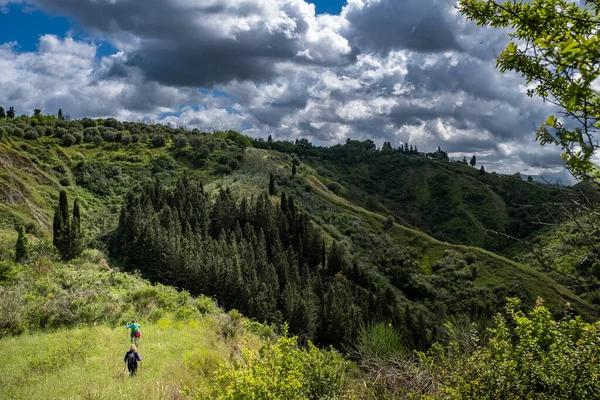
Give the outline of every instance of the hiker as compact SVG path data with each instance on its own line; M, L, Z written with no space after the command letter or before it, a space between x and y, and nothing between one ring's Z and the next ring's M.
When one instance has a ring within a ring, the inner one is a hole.
M131 329L131 333L130 335L132 343L136 344L141 335L140 329L141 325L134 320L132 320L131 324L126 325L126 329Z
M132 344L129 351L125 355L124 359L125 365L128 370L131 377L135 376L137 371L138 365L138 360L140 363L140 371L141 369L141 365L142 359L136 350L136 345Z

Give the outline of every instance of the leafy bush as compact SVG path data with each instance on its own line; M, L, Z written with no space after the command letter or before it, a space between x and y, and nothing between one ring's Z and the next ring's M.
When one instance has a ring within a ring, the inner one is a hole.
M179 149L188 147L190 143L186 136L184 135L178 135L176 139L176 147Z
M131 135L129 134L124 134L123 136L122 134L121 142L123 145L127 145L131 144L133 140Z
M68 133L62 136L61 144L65 147L69 147L76 143L76 139L75 138L72 134Z
M243 362L239 365L228 363L222 367L215 379L218 384L213 394L214 398L226 400L263 399L283 400L328 399L340 398L344 391L347 373L351 365L338 353L331 349L327 351L321 350L309 342L307 349L302 349L297 346L297 337L290 338L285 335L274 343L266 345L257 351L246 350L243 354Z
M161 134L156 134L158 135L154 135L151 139L151 142L152 146L156 148L163 147L166 145L168 140L167 137Z
M39 138L39 134L38 133L35 129L29 128L24 133L24 138L28 140L36 140Z
M462 399L466 398L487 399L595 399L600 391L600 347L598 343L600 323L590 324L583 322L580 317L563 319L557 322L539 298L535 308L528 313L519 310L520 302L516 299L510 299L506 308L506 316L498 315L493 328L489 329L489 342L469 354L462 354L458 342L452 342L446 351L438 344L426 354L421 355L422 360L439 383L437 398Z
M341 185L336 182L331 182L326 185L328 189L332 191L333 193L338 194L340 193L342 189Z

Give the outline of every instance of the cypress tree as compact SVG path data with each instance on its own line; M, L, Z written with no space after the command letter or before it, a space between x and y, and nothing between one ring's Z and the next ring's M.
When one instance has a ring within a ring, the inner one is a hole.
M15 112L14 107L10 106L8 111L7 113L7 117L8 119L12 119L15 118Z
M65 191L61 190L59 198L59 204L55 211L53 223L53 243L59 252L63 260L68 261L78 256L83 249L83 242L81 234L80 223L81 216L79 206L75 200L72 219L69 212L68 199Z
M19 263L26 260L29 255L29 246L28 241L24 227L21 225L18 229L18 237L15 248L15 262Z
M479 171L479 175L483 175L485 174L485 170L483 165L482 164Z
M288 205L290 213L292 217L292 220L294 220L296 216L296 210L294 201L292 197L290 196L288 201Z
M62 109L59 109L58 112L58 119L60 120L64 120L64 118L63 114Z
M472 167L475 167L476 163L476 157L477 156L473 155L470 161L471 162L469 162Z
M287 201L286 197L285 192L282 192L281 197L280 207L283 212L285 213L287 210Z
M83 251L83 238L81 232L80 219L81 221L81 214L78 200L74 200L73 215L71 223L71 242L70 253L69 257L74 258L80 255Z
M269 187L269 193L270 195L274 195L276 194L274 178L273 174L270 174Z
M0 119L2 119L6 118L6 113L4 108L0 106Z
M326 268L326 248L325 241L323 238L322 243L321 260L322 268Z

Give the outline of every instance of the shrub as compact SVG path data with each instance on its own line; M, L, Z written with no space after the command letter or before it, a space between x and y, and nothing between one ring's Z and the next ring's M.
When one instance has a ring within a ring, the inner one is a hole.
M19 127L15 127L12 132L12 136L19 137L17 138L22 138L24 135L24 131L23 129Z
M167 141L167 137L161 134L155 134L151 139L151 143L153 147L158 148L163 147L166 145Z
M68 133L63 136L61 142L62 146L67 147L69 147L76 143L76 139L75 138L72 134Z
M297 346L297 337L289 338L284 331L284 336L272 344L265 345L258 351L246 350L243 354L243 362L238 366L230 362L223 366L215 378L218 384L215 389L214 396L220 399L287 399L291 400L318 399L332 399L340 397L345 386L346 376L351 364L338 353L332 349L325 351L317 348L309 341L306 349L302 349Z
M75 139L76 144L80 144L83 143L83 134L79 131L76 132L72 134Z
M64 135L65 135L68 133L67 129L63 128L64 127L60 127L55 130L54 136L58 138L58 139L62 139Z
M216 314L220 310L214 300L208 297L204 296L200 296L194 300L194 305L198 311L202 314Z
M331 182L326 185L328 189L332 191L333 193L338 194L340 193L342 188L341 185L336 182Z
M391 324L380 323L378 324L364 327L359 331L358 340L353 352L364 362L369 363L373 362L382 363L392 363L401 359L406 355L406 347L401 335Z
M178 135L176 139L176 147L179 149L185 148L189 146L190 142L189 141L185 135Z
M149 313L147 318L150 322L154 323L161 319L164 315L164 311L159 308L153 308L150 313Z
M98 126L96 121L86 117L81 120L81 123L84 128L89 128Z
M588 324L579 317L566 319L556 322L540 298L534 309L527 314L519 310L520 302L516 299L509 299L505 316L497 315L493 329L489 329L489 340L487 344L478 348L470 354L462 355L457 342L452 342L448 350L443 350L438 344L421 358L424 363L436 377L439 383L438 392L447 394L442 398L513 399L582 399L595 398L600 391L600 347L597 342L600 323Z
M116 140L117 135L115 131L110 130L106 130L106 131L101 134L103 135L101 135L104 141L109 142L115 142Z
M40 137L39 136L36 130L32 128L28 128L24 133L24 138L28 140L36 140Z
M132 143L133 141L132 135L128 134L124 134L123 136L122 134L121 143L124 145L128 145Z
M98 146L102 145L104 142L104 141L101 136L98 135L93 137L92 142Z

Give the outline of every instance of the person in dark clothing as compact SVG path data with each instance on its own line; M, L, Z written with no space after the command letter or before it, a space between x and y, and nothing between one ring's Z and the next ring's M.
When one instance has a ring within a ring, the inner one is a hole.
M132 344L129 351L126 354L124 358L125 365L129 372L130 376L135 376L138 368L138 361L140 364L140 371L141 369L141 365L142 359L136 350L136 345Z

